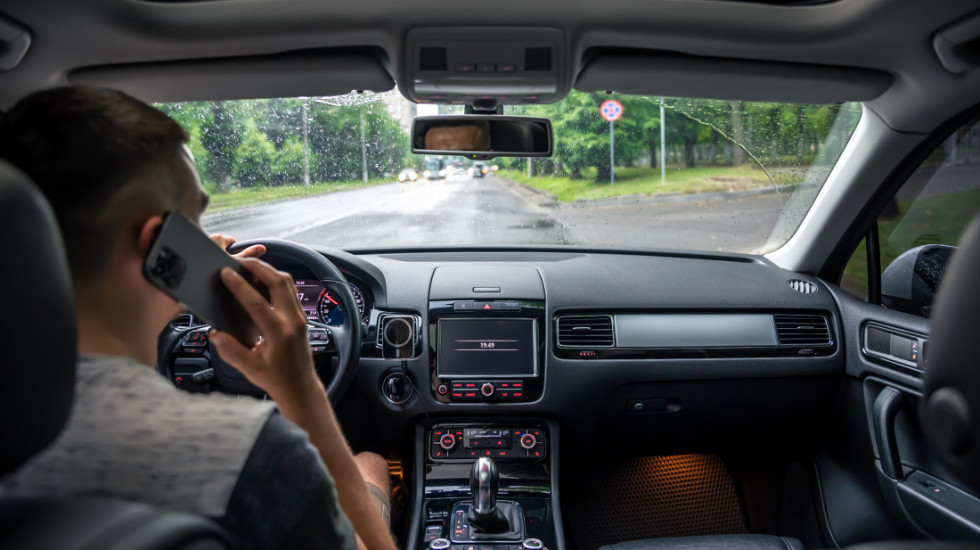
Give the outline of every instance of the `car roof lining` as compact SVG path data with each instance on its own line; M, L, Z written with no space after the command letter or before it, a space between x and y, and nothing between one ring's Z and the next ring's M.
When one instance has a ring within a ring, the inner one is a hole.
M148 79L147 63L276 55L306 49L373 47L385 52L390 75L402 75L407 31L420 27L553 27L563 32L568 41L567 82L582 73L581 87L596 88L590 81L603 64L594 64L582 74L587 52L599 48L666 51L707 58L831 67L886 73L894 78L887 90L869 103L890 127L900 131L927 132L957 112L967 108L980 89L980 69L954 74L944 68L932 44L936 33L968 18L977 8L969 2L932 3L879 0L845 0L809 5L787 5L709 0L623 0L614 4L563 0L500 0L477 19L450 0L419 2L384 0L343 8L307 0L225 2L154 3L137 0L7 0L2 14L31 31L32 45L17 68L0 72L0 108L7 107L30 91L71 82L70 75L94 79L92 67L114 67L102 77L136 81L122 72L131 69ZM218 78L198 79L181 91L175 87L166 97L200 97L287 96L311 84L307 66L290 75L281 70L275 79L263 78L269 68L256 62L253 90L231 89ZM663 74L657 93L682 96L717 69L716 77L728 73L732 65L697 64L687 74L681 66ZM351 79L328 89L378 88L376 70L363 73L345 72ZM832 90L838 78L814 78L806 85L824 89L829 97L856 99L864 95ZM725 89L744 92L770 87L770 81L762 77ZM768 97L792 101L798 83ZM621 77L623 91L643 91ZM241 64L242 77L248 66Z

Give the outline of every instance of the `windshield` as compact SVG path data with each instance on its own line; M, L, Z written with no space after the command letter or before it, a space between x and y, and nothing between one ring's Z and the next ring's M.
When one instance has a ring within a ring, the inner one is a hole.
M480 164L461 157L423 157L410 154L408 134L413 116L463 112L461 107L411 104L394 91L381 94L355 93L344 96L163 104L157 106L184 126L191 135L190 148L212 203L202 220L205 231L231 235L239 239L271 237L349 249L380 249L410 246L564 245L628 248L677 248L713 251L764 253L782 246L800 224L859 120L859 104L805 105L576 93L555 104L505 107L505 113L549 117L555 130L555 155L549 158L500 158ZM419 177L399 177L407 168L416 170ZM600 109L607 100L615 100L619 107Z

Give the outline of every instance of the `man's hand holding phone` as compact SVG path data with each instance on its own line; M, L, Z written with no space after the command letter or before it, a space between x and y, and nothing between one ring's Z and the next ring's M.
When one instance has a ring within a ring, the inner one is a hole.
M221 273L222 281L259 328L263 338L251 348L245 347L229 334L214 329L210 338L223 358L242 372L250 382L266 391L286 416L294 421L312 401L326 399L323 387L315 372L306 333L306 317L296 297L296 290L291 276L255 258L243 258L238 260L256 281L267 287L272 304L243 277L230 268L224 268Z

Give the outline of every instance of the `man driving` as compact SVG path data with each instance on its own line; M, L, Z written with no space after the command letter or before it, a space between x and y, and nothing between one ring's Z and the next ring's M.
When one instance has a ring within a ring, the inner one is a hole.
M389 480L386 460L372 454L354 455L346 443L323 386L315 372L306 334L306 320L290 276L257 259L265 250L255 246L238 255L243 267L270 289L271 303L235 272L226 268L221 278L263 332L261 342L247 349L226 333L212 332L210 339L223 358L269 395L273 402L181 392L155 371L158 335L182 308L144 278L141 268L166 212L179 210L197 223L208 201L187 148L188 133L162 112L121 92L87 87L63 87L35 93L19 101L0 121L0 156L33 178L51 204L63 236L74 287L79 356L75 403L69 424L52 446L12 475L0 480L7 497L102 495L145 502L162 508L209 516L223 526L240 548L329 548L395 550L387 524ZM225 237L214 238L225 248L234 241Z

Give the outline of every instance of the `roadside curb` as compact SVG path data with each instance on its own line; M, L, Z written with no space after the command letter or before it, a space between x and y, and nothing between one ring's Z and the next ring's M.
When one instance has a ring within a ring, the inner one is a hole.
M499 180L530 202L534 203L536 206L544 208L557 208L560 204L556 195L510 179L502 176L497 176Z
M716 191L701 193L692 193L674 192L649 195L645 194L626 195L592 200L578 200L571 202L560 202L555 194L503 177L498 178L524 198L540 207L553 208L584 208L631 203L684 202L710 200L722 200L735 198L778 194L777 190L770 186L734 191ZM784 195L790 194L797 190L801 184L782 186L778 192Z
M719 200L743 197L769 195L776 195L778 191L770 186L734 191L716 191L701 193L688 193L678 192L649 195L627 195L594 200L580 200L562 204L563 207L583 207L600 206L620 204L624 202L637 203L678 202L685 202L707 200ZM789 194L799 188L799 184L782 187L778 192L784 195Z

